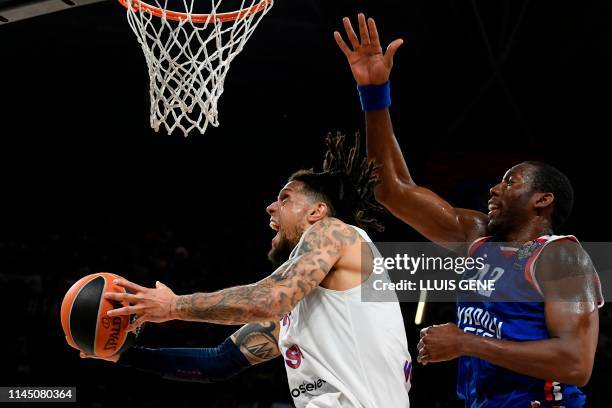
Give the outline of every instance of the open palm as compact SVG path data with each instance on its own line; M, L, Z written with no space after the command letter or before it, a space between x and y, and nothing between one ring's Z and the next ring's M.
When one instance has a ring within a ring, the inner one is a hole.
M333 34L339 47L347 58L356 82L360 85L380 84L384 83L388 80L393 64L393 58L397 50L402 45L403 40L397 39L388 46L387 51L383 54L378 32L373 18L366 19L363 14L358 14L360 38L358 38L347 16L343 20L344 27L351 47L347 45L338 31Z

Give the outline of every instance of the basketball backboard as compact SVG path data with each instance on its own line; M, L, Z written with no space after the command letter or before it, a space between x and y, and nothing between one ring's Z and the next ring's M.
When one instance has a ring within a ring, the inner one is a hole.
M80 6L96 3L107 0L41 0L33 1L11 0L0 0L0 25L22 20L33 17L64 10Z

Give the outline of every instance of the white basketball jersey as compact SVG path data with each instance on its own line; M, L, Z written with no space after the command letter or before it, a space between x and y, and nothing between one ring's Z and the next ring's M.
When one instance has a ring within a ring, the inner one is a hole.
M319 286L301 301L280 321L279 345L286 367L290 391L297 408L409 408L410 375L412 367L401 311L398 302L361 302L361 286L343 291L330 290ZM368 244L376 257L380 255L365 231L353 226ZM291 256L295 257L295 249Z

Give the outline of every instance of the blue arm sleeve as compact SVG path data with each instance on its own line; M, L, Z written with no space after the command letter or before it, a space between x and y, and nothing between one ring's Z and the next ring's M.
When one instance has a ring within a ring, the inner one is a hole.
M229 338L216 348L162 348L158 349L139 347L134 347L123 353L119 361L120 365L158 374L165 378L180 381L213 382L225 380L243 371L251 365L232 340Z

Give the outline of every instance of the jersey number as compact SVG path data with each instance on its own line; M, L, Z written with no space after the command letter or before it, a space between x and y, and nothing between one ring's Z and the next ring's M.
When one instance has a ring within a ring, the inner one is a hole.
M489 274L490 264L485 264L483 268L479 270L473 279L475 280L482 281L488 280L496 283L501 277L504 273L504 269L497 267L495 267ZM492 291L490 290L479 289L478 294L482 296L489 297L491 296ZM485 279L485 277L488 273L488 275Z
M285 361L287 365L293 369L297 369L301 364L303 357L303 355L298 345L294 343L285 353L285 357L286 357Z

